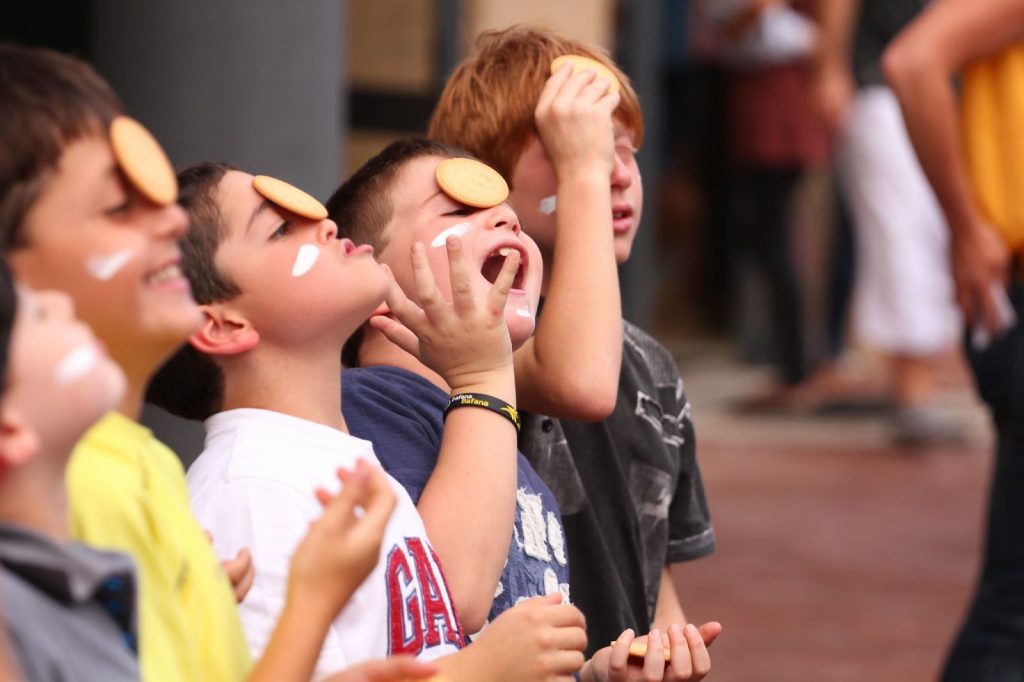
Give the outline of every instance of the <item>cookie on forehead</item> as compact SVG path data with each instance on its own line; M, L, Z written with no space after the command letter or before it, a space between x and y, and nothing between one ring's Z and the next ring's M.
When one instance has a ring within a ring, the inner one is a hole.
M597 78L606 78L609 82L609 92L618 92L621 86L620 82L612 70L597 60L585 56L569 54L557 57L552 61L551 68L551 73L555 73L560 67L566 63L571 63L573 66L573 73L589 69L595 71Z
M176 176L166 153L152 134L139 122L124 115L115 117L110 126L110 141L114 156L122 172L136 190L150 201L161 206L169 205L177 199L178 187Z
M282 180L264 175L258 175L253 178L252 185L255 190L265 198L279 207L302 217L312 220L322 220L327 217L328 211L318 200L302 190Z
M443 161L436 167L435 178L438 185L449 197L460 203L477 208L489 208L504 202L508 196L509 191L507 183L497 171L482 162L468 158L451 158Z

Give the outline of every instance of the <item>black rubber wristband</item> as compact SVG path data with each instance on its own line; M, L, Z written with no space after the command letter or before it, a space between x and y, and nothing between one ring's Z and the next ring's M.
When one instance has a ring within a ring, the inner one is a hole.
M462 407L476 407L486 409L501 415L513 423L517 431L521 431L522 423L518 410L513 406L493 396L477 393L460 393L451 397L443 411L445 420L451 410Z

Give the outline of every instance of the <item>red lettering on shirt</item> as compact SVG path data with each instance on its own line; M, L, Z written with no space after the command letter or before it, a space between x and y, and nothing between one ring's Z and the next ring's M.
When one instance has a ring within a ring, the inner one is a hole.
M389 553L386 573L389 613L389 654L393 655L406 653L415 655L421 651L423 644L422 616L416 589L412 589L407 596L403 596L409 586L413 585L414 579L408 562L400 547L394 546Z
M396 543L388 553L385 577L387 585L389 624L389 655L406 654L417 655L427 648L439 646L442 642L442 630L444 642L459 647L464 645L463 635L436 553L418 537L404 538L404 548Z

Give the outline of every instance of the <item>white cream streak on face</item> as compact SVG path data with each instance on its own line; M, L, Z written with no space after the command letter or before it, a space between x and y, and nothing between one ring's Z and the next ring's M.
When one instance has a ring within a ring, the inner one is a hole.
M555 213L557 205L557 199L556 195L551 195L540 200L538 207L539 212L546 215L550 215Z
M86 262L86 268L89 273L96 278L102 281L107 281L113 278L135 255L134 249L125 249L105 256L93 256L88 258Z
M431 247L435 248L444 247L449 236L456 236L461 237L467 232L468 232L471 226L468 222L463 222L454 225L444 230L435 237L431 243Z
M96 346L91 343L84 343L70 350L55 367L54 374L54 381L59 386L66 386L76 381L89 373L97 364L100 360L100 355Z
M304 244L299 248L291 273L293 277L301 277L308 273L312 268L320 254L320 248L312 244Z

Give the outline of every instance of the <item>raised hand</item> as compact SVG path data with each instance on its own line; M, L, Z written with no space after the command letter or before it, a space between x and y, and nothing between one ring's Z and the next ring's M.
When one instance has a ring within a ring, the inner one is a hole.
M574 73L572 64L565 64L550 77L541 93L535 111L535 119L542 144L559 178L564 180L566 175L595 168L610 177L614 164L614 141L612 115L621 100L618 92L611 91L607 79L597 77L595 70L577 69Z
M390 316L378 315L371 318L369 323L394 343L413 355L441 376L453 390L470 390L474 386L486 383L497 373L504 375L512 371L512 349L504 315L505 305L519 266L519 252L514 250L509 251L501 270L487 294L479 299L474 296L470 270L461 240L451 235L446 242L452 291L450 302L437 287L422 242L413 246L411 255L418 305L408 298L393 279L387 298Z
M295 599L313 614L330 622L377 564L384 532L397 500L386 475L376 466L359 459L354 470L339 469L337 474L343 485L339 494L333 495L322 489L316 490L316 496L325 509L323 515L313 523L292 557L289 575L289 599Z

